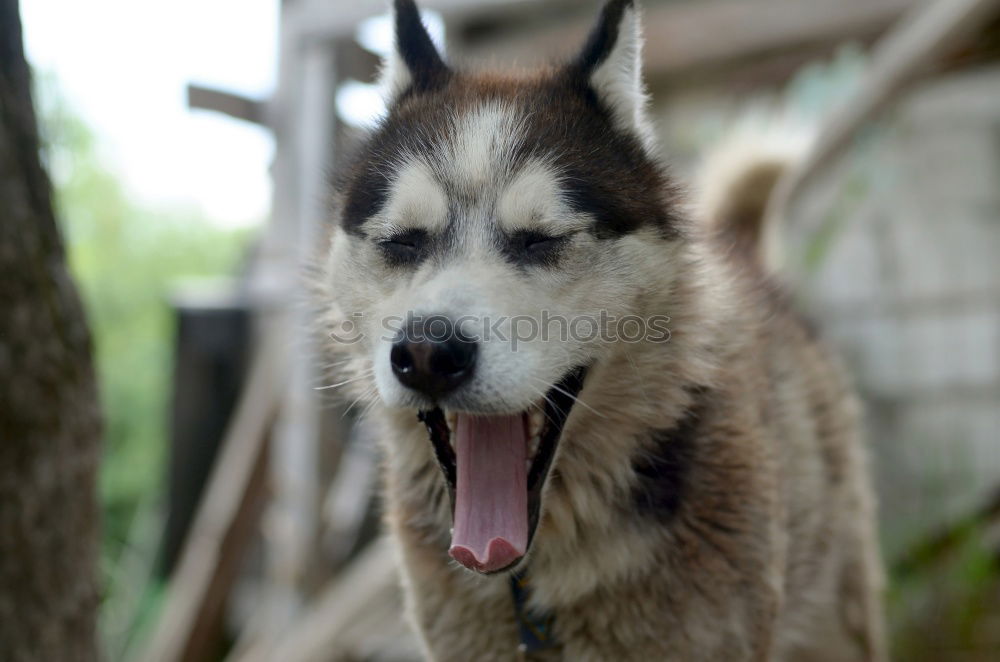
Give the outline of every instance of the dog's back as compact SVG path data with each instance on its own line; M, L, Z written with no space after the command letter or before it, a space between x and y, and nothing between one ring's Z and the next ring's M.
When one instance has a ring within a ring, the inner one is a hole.
M713 415L719 427L706 435L759 437L746 445L761 445L766 458L760 465L773 463L778 516L785 542L781 566L783 594L774 654L777 659L810 660L883 659L882 572L875 527L875 504L870 485L867 453L863 443L860 405L844 368L827 346L813 322L797 311L791 294L775 273L781 229L766 226L769 201L782 176L795 167L801 145L764 134L763 139L737 138L713 154L703 175L698 212L709 250L724 266L746 325L733 325L728 341L735 349L719 374L719 383L727 395L715 403ZM731 412L748 405L756 412L758 424L741 432L733 429Z

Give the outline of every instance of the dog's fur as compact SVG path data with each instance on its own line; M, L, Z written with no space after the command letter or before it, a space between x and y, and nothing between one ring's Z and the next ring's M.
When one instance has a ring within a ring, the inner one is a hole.
M655 155L639 68L641 45L638 12L631 0L610 0L582 53L565 66L519 75L455 71L438 54L411 0L396 0L397 49L383 76L390 109L342 181L325 272L324 321L328 329L353 314L366 339L335 348L349 357L338 374L368 406L383 439L387 520L398 547L410 615L430 660L515 660L519 637L507 576L482 576L457 565L447 556L452 515L446 482L415 411L433 405L395 381L380 326L386 318L413 313L452 315L538 315L543 310L564 315L670 316L670 342L527 341L512 352L508 343L484 343L475 378L442 407L493 414L528 409L571 367L587 363L590 372L563 431L543 494L538 528L518 571L530 579L530 607L553 615L558 646L540 657L570 660L882 660L880 571L865 453L859 438L859 408L842 371L756 258L763 193L774 181L773 167L749 171L692 221ZM566 238L541 261L523 257L514 238L523 230ZM380 243L417 231L421 255L401 258Z

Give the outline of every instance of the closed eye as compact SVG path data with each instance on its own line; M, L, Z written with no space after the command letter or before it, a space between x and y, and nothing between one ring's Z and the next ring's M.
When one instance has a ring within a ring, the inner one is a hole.
M402 266L417 262L422 259L427 245L427 234L425 230L414 229L397 233L375 241L388 263L393 266Z
M554 263L565 246L569 242L571 235L556 236L548 235L534 231L520 231L512 234L508 247L508 251L515 260L523 263L544 265Z

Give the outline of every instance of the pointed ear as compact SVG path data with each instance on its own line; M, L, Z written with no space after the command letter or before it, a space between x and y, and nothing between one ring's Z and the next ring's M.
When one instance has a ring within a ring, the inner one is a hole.
M430 35L421 18L419 10L413 0L394 0L394 49L384 63L380 80L386 99L390 102L411 89L418 92L430 90L444 83L451 73L434 44Z
M646 116L646 107L648 100L642 77L642 40L640 15L634 0L608 0L582 51L571 65L571 74L592 89L599 99L609 110L619 128L637 135L649 147L652 141L652 131Z

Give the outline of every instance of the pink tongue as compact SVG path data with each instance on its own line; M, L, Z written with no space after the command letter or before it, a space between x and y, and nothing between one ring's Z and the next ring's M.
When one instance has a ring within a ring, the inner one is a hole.
M455 447L457 459L457 482L455 500L454 527L450 555L465 567L482 572L492 572L506 567L525 554L528 535L527 499L527 443L525 423L521 414L509 416L475 417L459 414L457 418Z

